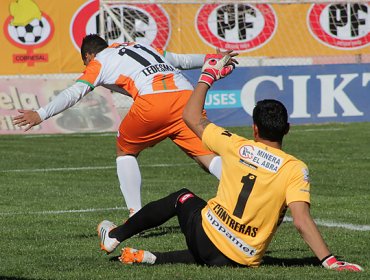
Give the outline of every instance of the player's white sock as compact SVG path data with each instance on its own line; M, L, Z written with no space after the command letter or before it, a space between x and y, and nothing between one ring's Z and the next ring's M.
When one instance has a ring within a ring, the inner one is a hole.
M221 157L219 156L215 156L211 161L209 167L209 172L219 179L220 180L222 169L222 164Z
M141 209L141 175L137 160L135 156L124 155L126 156L121 156L117 157L116 161L117 165L117 174L119 179L120 185L121 190L125 200L127 206L130 211L130 218L134 214Z

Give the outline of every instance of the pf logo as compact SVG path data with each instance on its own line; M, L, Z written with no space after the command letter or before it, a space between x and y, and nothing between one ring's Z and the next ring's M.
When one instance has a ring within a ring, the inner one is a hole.
M170 35L170 27L169 18L165 11L158 5L154 4L137 4L133 5L119 4L114 4L108 5L111 11L115 16L114 20L108 12L104 11L104 27L99 19L99 0L94 0L88 2L79 9L73 17L70 29L72 40L77 50L79 50L83 39L87 34L100 34L103 26L105 39L107 40L109 45L116 42L120 43L130 41L128 34L135 42L147 44L164 49L167 45ZM125 32L122 32L119 26L122 26Z
M271 39L277 28L277 18L271 6L264 4L251 5L247 4L230 4L224 5L208 4L203 6L198 12L196 18L196 29L201 37L205 42L213 47L217 47L223 49L231 49L242 52L254 50L261 47Z
M9 42L17 47L27 50L25 54L13 54L13 63L27 63L28 66L34 66L35 62L48 62L48 54L35 54L34 49L42 47L50 41L54 32L54 26L50 17L41 11L34 1L30 0L25 0L21 1L11 2L9 7L10 15L5 21L4 28L3 26L4 33Z
M317 40L326 45L333 48L350 50L365 47L370 43L370 6L366 3L343 3L339 4L315 4L311 6L308 15L308 24L311 32Z

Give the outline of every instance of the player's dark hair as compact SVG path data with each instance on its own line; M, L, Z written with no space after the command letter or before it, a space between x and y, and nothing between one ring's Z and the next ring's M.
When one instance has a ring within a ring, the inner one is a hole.
M253 111L253 123L257 126L260 139L261 138L267 140L281 143L284 136L289 131L288 114L286 109L284 105L280 102L276 100L268 99L258 101Z
M85 58L87 53L88 54L93 54L95 55L101 51L108 47L108 43L102 38L99 35L95 34L90 34L86 36L85 36L82 42L81 49L81 54L83 61Z

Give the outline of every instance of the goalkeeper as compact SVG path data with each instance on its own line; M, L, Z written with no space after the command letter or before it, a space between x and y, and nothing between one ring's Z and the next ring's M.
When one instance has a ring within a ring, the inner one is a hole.
M92 34L85 37L81 47L81 56L86 68L82 75L75 84L59 93L57 97L48 104L36 111L28 110L19 110L20 114L14 117L14 125L25 126L26 131L45 120L62 112L72 106L99 85L132 97L134 102L128 113L122 121L118 131L117 142L117 173L122 193L131 216L141 208L141 173L138 165L137 158L141 151L158 143L166 138L170 139L201 166L219 179L221 172L221 161L219 156L204 148L199 138L187 127L182 118L183 109L192 92L193 87L177 68L183 69L202 68L206 56L197 54L189 55L171 53L140 44L134 43L115 44L108 46L107 42L97 35Z
M216 196L206 202L187 189L182 189L162 199L149 203L123 225L116 227L113 223L106 220L99 224L98 229L102 249L110 254L121 242L142 231L160 225L172 217L177 216L189 250L163 253L152 253L148 251L124 248L119 258L122 263L144 263L155 264L171 262L185 262L216 266L244 266L255 267L259 266L271 240L283 217L287 208L291 211L295 227L325 268L341 271L362 271L361 267L355 264L339 261L331 254L310 214L310 186L307 166L301 161L281 150L283 138L289 131L288 115L285 106L277 100L263 100L258 102L253 111L253 129L254 141L241 137L211 123L202 113L206 95L213 82L229 74L234 68L226 56L221 60L214 59L208 60L204 66L198 83L184 110L183 117L188 126L198 135L209 150L221 156L222 162L222 174Z

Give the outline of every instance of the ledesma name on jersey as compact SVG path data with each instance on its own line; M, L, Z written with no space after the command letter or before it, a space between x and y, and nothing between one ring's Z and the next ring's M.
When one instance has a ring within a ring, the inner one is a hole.
M239 154L243 163L245 163L246 162L250 164L247 166L254 166L263 168L274 173L278 172L279 168L282 166L283 160L282 158L271 153L265 150L264 150L252 145L242 145L239 150Z
M145 76L150 76L148 75L154 74L160 72L173 72L177 70L172 66L164 63L160 63L160 64L151 65L147 67L142 71Z

